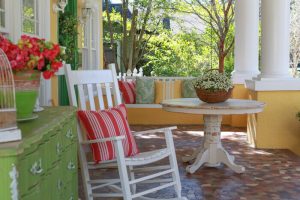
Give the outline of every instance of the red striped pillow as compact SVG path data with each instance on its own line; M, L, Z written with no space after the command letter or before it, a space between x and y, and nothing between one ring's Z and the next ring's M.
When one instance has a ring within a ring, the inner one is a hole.
M122 140L124 151L125 157L132 156L136 155L139 152L134 138L129 127L127 120L127 113L125 105L122 104L114 108L108 110L96 111L78 111L77 114L87 133L87 138L90 140L101 139L110 137L119 136L125 135L125 139ZM108 160L112 160L116 158L113 143L114 142L109 141L107 142L91 144L94 160L97 163Z
M122 94L123 99L126 104L135 104L136 102L136 97L135 86L135 82L133 81L118 81L119 87Z

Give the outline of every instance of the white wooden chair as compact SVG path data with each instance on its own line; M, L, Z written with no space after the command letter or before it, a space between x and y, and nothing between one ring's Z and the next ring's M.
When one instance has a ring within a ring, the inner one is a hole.
M86 140L78 122L79 156L85 194L86 199L90 200L99 197L123 197L124 200L139 199L152 199L144 195L173 186L176 192L176 199L187 199L181 196L181 186L176 157L173 141L172 132L176 127L165 128L147 131L133 133L134 135L153 134L159 132L164 132L166 143L166 148L141 153L132 157L124 157L123 149L121 140L125 138L121 136L110 138L94 140ZM78 107L82 110L87 110L86 102L89 101L89 106L91 110L96 110L94 97L98 95L100 109L105 109L104 97L106 97L108 107L121 104L121 99L114 65L110 65L110 70L99 70L77 71L72 71L70 66L66 66L65 71L70 102L71 105ZM106 141L113 141L117 159L111 161L107 161L97 164L88 160L88 153L89 145L93 143L105 142ZM115 179L104 179L92 180L90 174L91 170L107 168L114 166L118 168L119 178ZM136 185L143 183L160 183L149 189L140 192L136 193ZM160 160L164 158L169 158L169 165L145 167L146 165ZM115 192L105 194L94 191L104 187L108 187ZM135 173L142 172L153 172L143 177L136 177ZM76 85L78 89L78 97L79 101L77 101L75 90ZM168 173L171 177L164 178ZM106 95L102 95L104 90Z

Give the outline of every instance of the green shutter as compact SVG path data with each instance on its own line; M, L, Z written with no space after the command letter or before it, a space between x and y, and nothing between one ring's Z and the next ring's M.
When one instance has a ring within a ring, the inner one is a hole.
M71 64L73 70L78 68L78 49L77 38L77 34L72 36L63 31L66 30L66 26L62 27L58 24L58 33L59 41L60 45L68 47L69 46L65 44L69 44L73 46L72 51L66 51L66 63ZM77 22L77 0L69 0L64 13L60 12L59 15L59 24L65 19L69 17L76 20ZM58 91L59 105L69 105L69 101L67 91L65 76L59 76L58 79ZM77 31L77 25L76 27L76 33Z

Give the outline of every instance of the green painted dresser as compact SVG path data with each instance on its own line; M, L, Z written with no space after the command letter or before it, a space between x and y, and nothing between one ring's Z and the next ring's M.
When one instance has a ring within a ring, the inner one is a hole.
M38 113L38 118L34 120L20 123L18 125L22 132L22 141L18 142L4 143L0 144L0 200L67 200L78 199L77 138L75 112L75 108L69 107L50 107Z

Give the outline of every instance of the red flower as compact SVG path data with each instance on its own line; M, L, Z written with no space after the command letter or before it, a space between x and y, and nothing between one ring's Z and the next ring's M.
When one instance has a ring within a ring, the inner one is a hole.
M60 52L60 48L59 45L53 45L52 49L48 49L46 48L43 53L44 56L51 61L52 61L58 56Z
M45 39L41 39L24 35L23 34L17 44L18 45L14 44L3 36L0 35L0 47L6 54L13 70L18 71L31 69L35 69L43 72L43 76L47 79L51 78L54 74L62 65L61 57L63 53L60 51L60 47L58 44L54 44L50 42L45 41Z
M39 60L38 61L38 67L37 65L38 70L42 70L42 69L45 65L45 61L43 55L41 55Z
M50 79L54 74L54 72L47 70L48 71L44 71L43 74L44 79Z
M51 68L55 71L57 71L61 66L62 68L62 62L52 62L51 64Z

